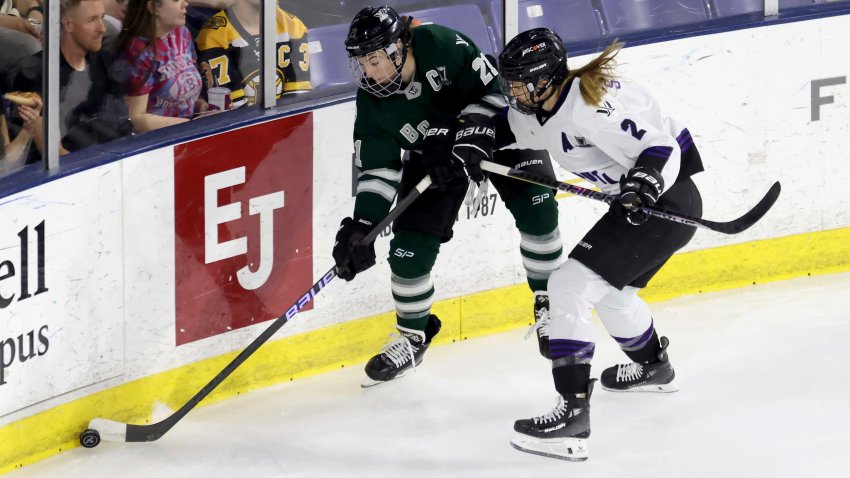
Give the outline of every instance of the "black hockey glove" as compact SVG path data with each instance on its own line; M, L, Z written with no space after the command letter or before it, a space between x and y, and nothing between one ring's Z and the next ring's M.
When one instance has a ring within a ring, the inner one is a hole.
M648 220L649 216L638 208L645 206L651 207L655 205L664 189L664 182L660 173L654 168L642 166L638 166L628 171L627 175L622 176L620 180L620 194L616 201L612 202L610 210L615 217L623 218L632 225L642 225Z
M362 239L370 232L373 226L371 222L362 219L354 220L347 216L342 220L337 233L332 255L335 261L337 272L337 276L347 281L351 281L357 274L368 269L376 263L376 257L374 249L374 241L367 244L361 243Z
M452 186L459 185L466 182L466 175L463 169L463 165L452 156L451 150L454 143L454 133L455 129L454 118L437 117L429 120L429 125L423 143L422 161L426 172L430 177L433 184L441 190L445 190Z
M480 165L482 160L492 161L495 139L495 130L492 118L482 114L469 113L459 116L459 124L455 138L455 143L452 149L453 155L464 164L468 175L471 180L479 183L484 180L484 175Z

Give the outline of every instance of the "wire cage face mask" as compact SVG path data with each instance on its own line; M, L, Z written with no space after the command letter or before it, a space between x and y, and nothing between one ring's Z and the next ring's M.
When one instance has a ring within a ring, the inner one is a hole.
M524 114L535 114L538 108L538 103L536 100L539 96L537 90L532 83L506 79L503 75L498 77L501 91L507 102L510 107Z
M403 52L399 50L396 44L392 44L385 48L362 55L349 57L349 67L359 87L380 98L385 98L399 91L402 86L402 71L404 64ZM372 64L377 60L378 64Z

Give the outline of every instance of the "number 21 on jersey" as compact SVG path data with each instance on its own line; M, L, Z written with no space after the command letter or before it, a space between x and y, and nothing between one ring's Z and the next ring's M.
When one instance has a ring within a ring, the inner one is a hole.
M472 65L473 69L479 72L482 83L485 85L489 84L495 77L497 72L495 67L491 63L485 54L482 52L479 56L473 60Z

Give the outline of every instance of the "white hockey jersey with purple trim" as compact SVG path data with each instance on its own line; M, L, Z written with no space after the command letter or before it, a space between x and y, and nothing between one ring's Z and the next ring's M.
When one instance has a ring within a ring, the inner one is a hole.
M619 178L634 166L639 156L647 158L650 164L660 171L665 183L665 190L672 186L679 174L681 165L681 151L692 146L692 139L685 128L663 112L653 97L639 85L622 81L613 81L598 107L589 105L583 100L579 89L581 78L577 77L563 90L553 114L547 118L523 114L513 109L508 110L508 122L516 143L507 148L547 149L553 159L564 169L593 183L607 194L619 193Z

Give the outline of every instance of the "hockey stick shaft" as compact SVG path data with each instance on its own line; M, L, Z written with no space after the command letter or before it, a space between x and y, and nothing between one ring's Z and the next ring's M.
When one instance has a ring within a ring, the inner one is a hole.
M159 439L215 389L285 324L312 301L336 276L336 268L332 267L303 295L282 315L271 324L223 369L188 401L170 416L159 422L146 425L133 425L102 418L96 418L90 421L89 428L98 431L102 439L120 442L149 442ZM417 198L431 185L431 177L425 176L367 235L360 241L367 244L371 242Z
M770 209L778 198L781 191L780 182L775 182L761 200L749 211L737 219L726 222L717 222L662 210L650 207L641 207L640 210L652 216L690 226L703 228L727 234L734 234L742 232L760 220ZM548 176L536 174L487 161L482 161L481 168L492 173L555 189L610 204L618 198L616 196L562 182Z

